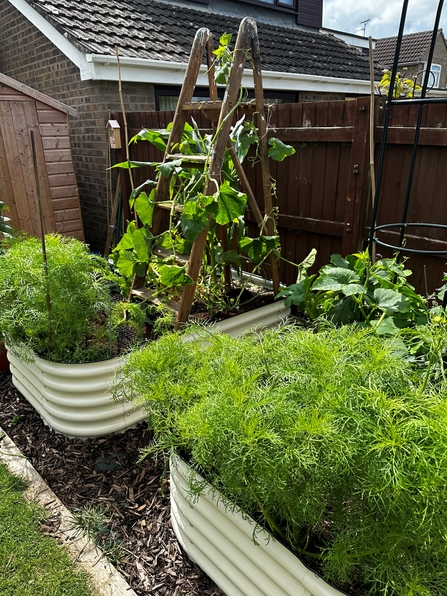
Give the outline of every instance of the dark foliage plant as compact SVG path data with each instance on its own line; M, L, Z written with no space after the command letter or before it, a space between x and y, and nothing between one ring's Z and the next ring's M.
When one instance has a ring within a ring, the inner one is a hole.
M124 380L116 386L116 394L127 399L138 395L147 411L149 425L155 430L155 441L146 452L168 453L172 448L188 456L193 466L232 503L257 519L298 555L319 560L325 578L339 585L356 584L364 594L390 596L440 596L447 593L447 515L447 388L443 375L436 371L435 362L446 350L439 322L424 327L423 343L426 356L415 367L405 338L378 336L373 330L352 326L322 328L317 332L289 327L233 338L202 331L195 341L180 341L179 335L171 334L130 355L121 374ZM191 484L191 495L199 493L202 487Z
M0 235L4 235L8 236L12 235L13 231L13 230L9 223L7 223L11 220L1 212L4 210L8 210L9 208L4 202L0 201Z
M125 313L131 311L137 329L144 316L138 306L112 302L111 285L115 280L106 261L90 253L87 245L75 239L54 234L46 236L46 248L47 262L44 261L41 241L36 238L20 238L12 241L8 250L0 256L0 333L8 347L29 358L32 352L54 362L86 362L105 359L116 353L117 335L121 327L128 324Z

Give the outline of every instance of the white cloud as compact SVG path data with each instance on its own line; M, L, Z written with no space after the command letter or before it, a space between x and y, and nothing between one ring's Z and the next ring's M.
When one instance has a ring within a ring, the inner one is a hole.
M361 22L370 19L366 26L366 36L370 35L375 38L392 36L396 36L398 32L403 4L402 0L377 0L370 2L355 0L326 0L323 5L323 25L329 28L354 33L362 34L362 26ZM431 30L433 27L438 4L437 0L410 0L408 8L404 33ZM447 22L447 10L442 15L440 25L446 34Z

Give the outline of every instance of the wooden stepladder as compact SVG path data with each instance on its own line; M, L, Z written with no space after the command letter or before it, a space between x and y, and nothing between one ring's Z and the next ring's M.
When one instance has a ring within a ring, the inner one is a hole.
M213 36L208 29L202 28L197 31L192 48L163 161L181 160L207 164L208 173L203 194L209 197L218 191L225 151L229 151L239 177L242 188L247 195L249 205L259 226L264 223L265 234L271 236L275 235L275 226L268 156L267 128L265 116L259 45L256 23L252 18L245 18L240 25L233 55L233 60L225 94L222 102L218 101L217 87L214 79ZM248 55L252 65L259 140L259 157L261 161L264 208L264 215L262 214L230 138L231 127L233 123L232 113L238 104L243 72ZM198 109L204 110L206 116L212 120L216 128L211 156L173 154L172 150L181 140L188 113ZM177 326L184 324L188 319L191 310L209 229L208 225L193 243L186 270L194 283L184 287L177 314ZM169 203L169 178L159 176L155 194L155 209L153 223L154 234L158 234L162 211ZM191 103L205 51L207 58L210 101ZM271 271L274 293L279 291L279 264L276 255L271 254ZM138 295L144 283L144 278L135 278L132 292ZM219 114L217 120L213 115Z

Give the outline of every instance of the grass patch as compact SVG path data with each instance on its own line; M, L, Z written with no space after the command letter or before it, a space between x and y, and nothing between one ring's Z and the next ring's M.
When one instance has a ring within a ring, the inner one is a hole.
M26 485L21 479L11 474L4 465L0 465L0 594L13 596L91 596L88 577L82 570L77 569L71 561L67 552L51 538L42 534L40 528L45 515L44 509L34 503L27 502L23 495Z

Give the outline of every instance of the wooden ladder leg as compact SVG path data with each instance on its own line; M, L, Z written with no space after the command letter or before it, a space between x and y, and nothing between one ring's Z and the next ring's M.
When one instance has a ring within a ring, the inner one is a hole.
M255 95L258 118L259 154L261 160L262 180L264 200L264 206L266 217L266 227L267 235L272 236L277 234L273 210L273 205L271 189L271 181L269 164L268 159L268 149L267 128L265 116L265 112L261 65L260 60L260 51L256 25L254 23L254 34L252 38L252 53L253 71ZM279 258L273 253L270 258L271 264L271 271L274 295L278 293L280 284L279 267Z
M220 183L221 171L232 123L231 112L237 104L247 53L250 49L252 25L255 21L249 18L245 18L240 25L233 55L233 62L225 95L222 106L209 168L209 176L204 191L204 196L212 196L218 189L215 182ZM194 242L192 248L187 272L193 280L193 284L184 286L177 318L177 327L181 326L188 320L194 297L209 228L209 224Z
M205 51L209 45L209 41L212 36L211 32L205 28L201 28L196 33L187 67L183 84L174 116L169 138L167 144L164 161L172 151L172 147L181 140L184 128L187 118L187 113L183 108L184 104L191 102ZM170 179L160 175L157 186L155 196L155 201L165 201L169 199L169 185Z

